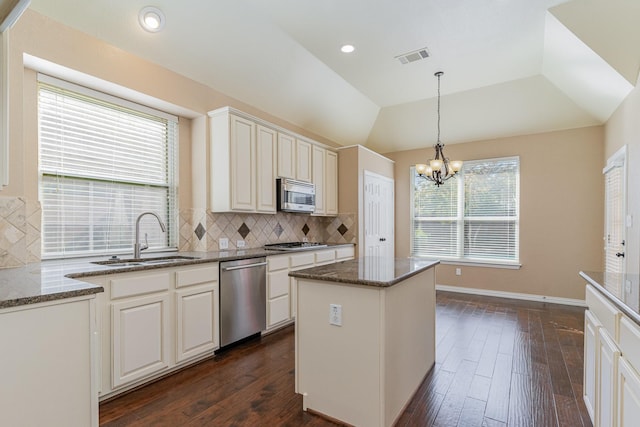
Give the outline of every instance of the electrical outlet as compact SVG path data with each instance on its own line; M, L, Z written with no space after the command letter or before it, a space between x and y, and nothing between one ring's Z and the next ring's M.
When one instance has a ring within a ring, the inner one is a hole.
M236 245L237 248L244 248L245 246L245 241L243 240L237 240Z
M342 326L342 306L338 304L330 304L329 322L331 325Z
M461 273L461 268L457 268L455 269L455 273L457 276L461 276L462 272Z
M227 238L220 238L219 241L219 249L228 249L229 239Z

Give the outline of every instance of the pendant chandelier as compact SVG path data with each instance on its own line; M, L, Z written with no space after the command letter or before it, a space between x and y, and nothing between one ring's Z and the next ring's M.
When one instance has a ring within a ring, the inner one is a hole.
M435 158L430 160L428 164L416 164L415 168L418 175L426 180L434 182L438 187L458 173L462 167L463 162L459 160L450 161L444 155L443 151L444 145L440 140L440 78L444 73L441 71L434 73L438 80L437 111L437 142L434 146L435 150Z

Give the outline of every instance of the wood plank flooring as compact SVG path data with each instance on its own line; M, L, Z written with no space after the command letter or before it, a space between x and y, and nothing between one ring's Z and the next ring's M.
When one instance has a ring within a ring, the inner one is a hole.
M528 426L556 426L587 427L591 426L582 398L583 337L584 309L564 306L442 292L437 292L436 365L424 381L399 419L396 426ZM302 411L302 398L294 393L294 355L293 326L253 342L244 343L230 351L101 405L100 426L331 426L336 424Z

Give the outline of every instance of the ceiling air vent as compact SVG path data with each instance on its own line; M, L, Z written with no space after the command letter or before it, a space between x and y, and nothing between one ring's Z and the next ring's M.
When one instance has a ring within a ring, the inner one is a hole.
M413 62L428 58L429 54L426 47L418 50L403 54L395 57L397 59L403 64L407 64Z

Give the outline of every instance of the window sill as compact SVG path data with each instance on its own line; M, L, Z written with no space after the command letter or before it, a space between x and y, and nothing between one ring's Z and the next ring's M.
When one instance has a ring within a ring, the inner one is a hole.
M519 263L515 263L492 261L485 261L487 262L479 261L464 260L446 259L440 259L440 264L445 265L454 265L476 267L481 267L501 269L512 269L516 270L521 268L523 266ZM426 258L434 258L432 257L423 257Z

